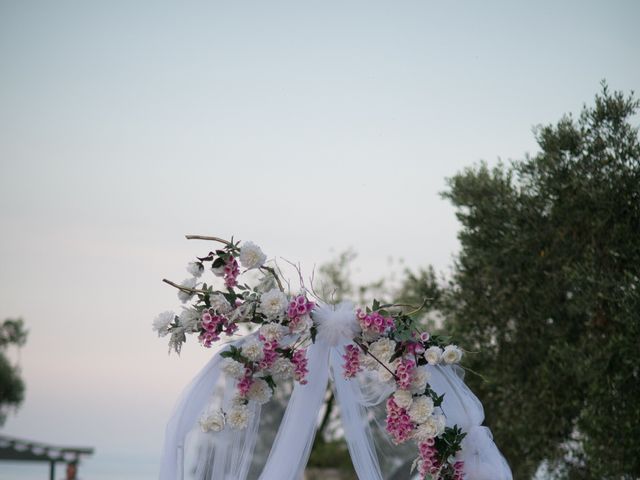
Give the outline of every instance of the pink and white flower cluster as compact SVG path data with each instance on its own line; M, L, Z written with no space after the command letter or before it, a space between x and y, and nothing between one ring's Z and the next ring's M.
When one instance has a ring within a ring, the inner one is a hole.
M395 392L386 401L386 430L394 444L401 444L411 440L415 442L419 453L415 463L422 478L437 480L461 480L463 476L463 464L455 461L456 454L460 449L460 443L465 435L457 426L447 428L444 414L440 406L443 399L429 385L431 365L458 363L462 357L462 350L455 345L446 344L446 339L420 331L418 326L412 318L404 314L391 312L392 305L384 305L374 302L373 308L357 309L356 315L363 332L350 344L346 345L343 357L344 377L352 378L364 369L377 372L380 381L392 383Z
M240 344L227 347L220 355L225 358L222 372L235 381L236 392L226 412L212 401L201 418L201 427L207 431L220 431L227 425L234 429L246 428L251 418L251 401L261 404L269 401L279 381L290 380L306 385L308 372L306 345L310 342L313 325L311 313L315 305L304 292L294 295L286 294L276 271L265 265L266 256L258 246L251 242L238 243L211 237L197 237L223 243L224 247L209 253L188 264L187 271L193 276L179 284L165 281L179 289L179 298L184 302L193 299L192 305L185 307L179 316L167 311L156 318L153 327L159 336L170 335L169 346L178 353L188 334L195 334L204 347L209 348L224 335L231 336L238 332L240 325L246 325L247 334L256 325L257 331ZM259 270L263 275L254 288L240 282L241 266L248 270ZM208 263L213 276L222 278L223 288L219 290L201 280Z

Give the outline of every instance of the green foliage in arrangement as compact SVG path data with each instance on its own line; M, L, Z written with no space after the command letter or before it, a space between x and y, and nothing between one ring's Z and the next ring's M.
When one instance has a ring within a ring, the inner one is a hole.
M466 379L485 405L488 423L519 480L531 477L543 461L558 479L628 479L640 477L640 146L637 128L632 125L640 103L632 96L609 91L605 83L593 106L585 107L577 120L567 115L555 125L539 127L535 135L541 151L534 156L490 169L483 163L451 178L444 196L453 203L462 226L459 236L461 247L450 286L446 286L436 305L445 314L447 331L467 349L478 353L465 356L465 365L485 376L485 380L469 374Z

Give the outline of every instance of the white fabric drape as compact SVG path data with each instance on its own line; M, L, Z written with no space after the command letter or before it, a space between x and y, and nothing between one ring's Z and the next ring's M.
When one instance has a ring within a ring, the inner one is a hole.
M345 436L354 468L360 480L386 480L400 465L383 457L391 450L404 452L404 459L417 456L415 445L392 446L384 429L384 403L393 390L393 385L381 382L369 372L363 372L349 380L344 379L342 372L344 345L352 341L351 327L342 325L353 312L353 304L343 303L336 306L320 306L313 315L319 330L316 342L308 348L308 384L295 385L266 463L258 466L259 480L301 480L316 432L318 418L331 372L334 390ZM208 435L206 441L200 439L195 463L185 472L185 444L196 429L198 419L217 389L224 406L234 393L233 381L224 379L221 373L221 358L218 353L205 367L186 390L176 407L167 428L160 480L182 480L187 477L196 480L245 480L250 470L254 448L259 437L260 407L252 403L253 414L248 429L240 431L226 430ZM485 416L481 403L463 382L462 371L458 366L428 366L431 375L430 385L439 395L444 394L442 409L446 416L448 426L457 425L467 432L458 459L465 462L465 480L512 480L510 469L495 445L488 429L481 426ZM240 347L245 339L234 343Z

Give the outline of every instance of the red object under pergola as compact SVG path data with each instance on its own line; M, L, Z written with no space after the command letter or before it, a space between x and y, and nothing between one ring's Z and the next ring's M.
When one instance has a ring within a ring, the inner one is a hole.
M83 456L93 455L95 449L88 447L68 447L56 446L49 444L0 435L0 461L47 462L50 467L50 480L55 480L55 468L57 463L74 463L78 464Z

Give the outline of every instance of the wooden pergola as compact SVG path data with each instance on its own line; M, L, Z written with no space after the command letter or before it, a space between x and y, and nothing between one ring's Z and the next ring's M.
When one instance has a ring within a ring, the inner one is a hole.
M0 460L11 461L44 462L49 463L50 480L55 480L55 468L57 463L79 463L81 456L94 454L94 449L86 447L63 447L0 435Z

